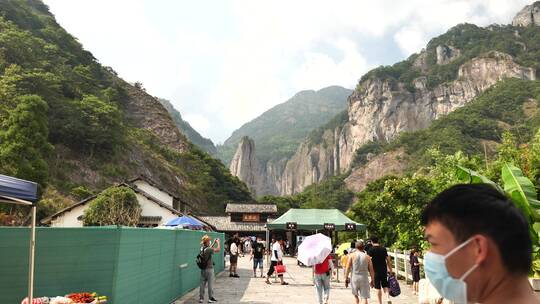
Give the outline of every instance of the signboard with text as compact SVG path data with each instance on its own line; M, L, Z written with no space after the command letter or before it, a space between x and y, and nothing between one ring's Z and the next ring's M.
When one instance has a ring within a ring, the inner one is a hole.
M335 224L331 223L324 223L324 229L330 231L336 230L335 229Z
M289 230L296 230L297 228L297 223L295 222L287 222L286 225L286 229Z

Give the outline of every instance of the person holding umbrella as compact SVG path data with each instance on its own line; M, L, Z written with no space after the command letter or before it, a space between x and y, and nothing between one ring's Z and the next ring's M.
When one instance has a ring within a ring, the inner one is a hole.
M314 277L314 281L317 293L319 304L327 304L329 299L331 274L334 272L334 267L332 258L331 254L328 254L324 261L313 266L315 275Z

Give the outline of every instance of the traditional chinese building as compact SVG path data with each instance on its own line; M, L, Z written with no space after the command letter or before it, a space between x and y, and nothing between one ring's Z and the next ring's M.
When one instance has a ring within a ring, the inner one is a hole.
M252 203L248 204L230 203L226 206L226 216L200 216L201 219L215 227L217 231L225 233L228 237L238 232L239 236L260 236L264 238L266 230L265 225L274 218L277 213L277 206L274 204L264 204Z

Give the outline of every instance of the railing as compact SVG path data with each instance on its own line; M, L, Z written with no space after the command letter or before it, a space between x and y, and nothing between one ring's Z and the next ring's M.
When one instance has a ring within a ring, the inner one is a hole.
M412 281L413 279L411 271L410 256L410 252L406 251L394 250L387 249L388 255L392 258L393 262L393 267L396 277L401 277L408 281ZM420 274L421 278L425 278L425 275L423 271L423 259L419 258L420 266Z

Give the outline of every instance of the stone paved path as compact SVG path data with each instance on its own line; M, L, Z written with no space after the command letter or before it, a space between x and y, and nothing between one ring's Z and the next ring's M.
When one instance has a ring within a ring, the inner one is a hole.
M311 268L300 267L296 265L296 259L292 258L285 258L285 262L288 272L285 276L286 281L291 284L287 286L282 286L277 283L270 285L265 284L264 278L252 278L252 264L247 257L239 258L238 273L241 277L239 278L232 278L228 277L228 272L224 272L217 276L215 287L215 296L219 304L304 304L317 304L317 299L314 286L312 284L311 275L312 277ZM341 279L341 283L332 282L329 304L344 304L355 303L350 290L345 288L340 272ZM413 296L410 287L401 281L400 283L402 292L400 296L391 299L393 304L412 304L417 303L416 296ZM174 303L175 304L191 304L198 303L198 288ZM377 303L375 291L372 288L371 298L368 303Z

